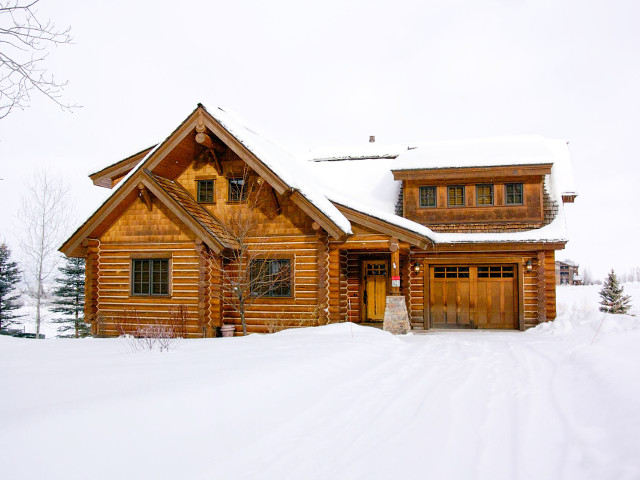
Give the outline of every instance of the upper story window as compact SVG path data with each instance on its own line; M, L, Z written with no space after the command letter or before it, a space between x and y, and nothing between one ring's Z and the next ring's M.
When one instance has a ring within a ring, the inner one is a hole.
M200 203L214 203L214 188L215 182L212 178L207 180L197 180L197 201Z
M420 207L437 207L437 188L434 186L421 186L419 190L420 202Z
M476 185L476 205L493 205L494 202L493 197L493 185L489 184L484 184L480 185Z
M465 206L465 187L461 185L457 185L455 186L448 186L448 204L451 208L451 206Z
M256 296L265 297L292 297L292 278L291 259L253 259L250 264L250 278L251 294Z
M247 192L246 183L244 178L228 178L228 202L241 202L246 201L247 197Z
M134 259L132 262L132 286L131 291L133 295L169 295L169 259Z
M523 205L523 183L512 183L505 185L505 205Z

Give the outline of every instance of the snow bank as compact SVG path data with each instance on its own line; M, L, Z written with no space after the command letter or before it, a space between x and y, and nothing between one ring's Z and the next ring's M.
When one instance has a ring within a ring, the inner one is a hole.
M122 339L34 340L0 337L1 386L0 449L3 454L0 476L13 479L213 478L234 479L465 479L640 479L640 410L640 330L632 322L639 318L607 316L595 342L590 344L597 327L597 287L562 287L558 289L560 318L555 322L526 332L471 331L399 336L357 325L342 324L245 337L180 341L170 352L131 352ZM639 287L625 287L637 306Z

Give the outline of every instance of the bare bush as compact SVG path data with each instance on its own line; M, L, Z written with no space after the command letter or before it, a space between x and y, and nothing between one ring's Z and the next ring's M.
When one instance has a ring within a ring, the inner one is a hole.
M161 352L168 351L173 348L177 340L181 338L186 338L186 334L187 310L186 306L182 304L170 310L170 318L164 321L149 323L141 321L138 313L135 309L129 310L125 309L121 316L114 318L114 326L120 337L126 340L127 344L132 351L157 350Z

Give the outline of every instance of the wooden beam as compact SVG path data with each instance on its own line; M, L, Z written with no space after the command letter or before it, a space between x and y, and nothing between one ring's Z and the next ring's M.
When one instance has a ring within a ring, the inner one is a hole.
M216 154L215 149L210 149L208 151L213 161L214 167L219 176L223 176L223 169L221 163Z
M139 195L141 199L146 206L148 210L148 211L152 211L152 206L153 206L151 197L148 190L142 182L140 182L137 187L138 187L139 191Z
M282 212L282 207L279 200L278 201L277 195L275 189L271 188L270 188L276 207L276 211L277 215L280 215Z

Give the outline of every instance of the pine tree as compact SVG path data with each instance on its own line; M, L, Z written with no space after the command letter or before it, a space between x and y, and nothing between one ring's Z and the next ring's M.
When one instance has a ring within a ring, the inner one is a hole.
M623 314L627 313L631 306L630 303L630 297L623 294L624 292L623 288L620 284L614 271L612 269L606 280L600 293L602 300L600 303L600 311L607 313L619 314Z
M16 302L20 295L11 295L19 282L21 273L17 266L17 263L10 261L11 251L4 242L0 246L0 328L6 328L13 324L15 319L21 317L12 312L20 307Z
M90 328L84 321L84 296L85 274L85 261L81 258L67 258L64 265L58 269L62 275L56 279L57 286L53 292L56 297L52 311L63 315L62 318L56 318L51 322L61 324L58 328L59 333L58 337L69 338L74 337L76 338L90 336Z

